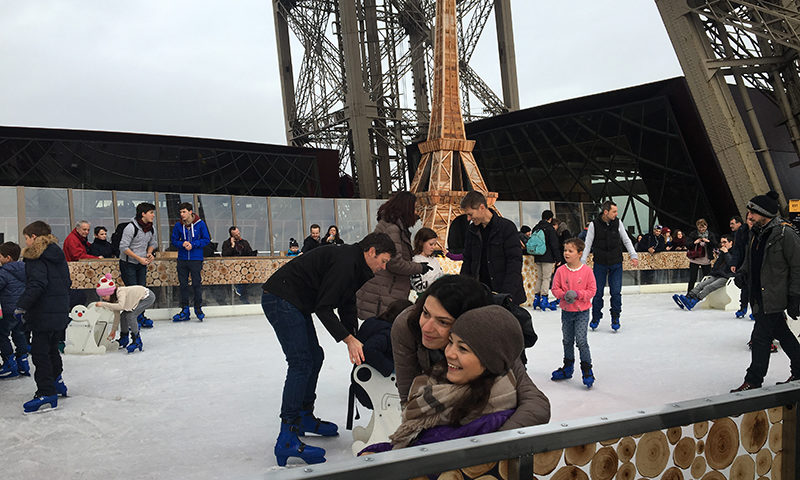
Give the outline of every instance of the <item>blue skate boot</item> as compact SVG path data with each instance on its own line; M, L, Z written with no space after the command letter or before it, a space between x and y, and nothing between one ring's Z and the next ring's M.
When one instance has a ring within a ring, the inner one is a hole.
M593 374L592 368L592 364L585 362L581 362L580 367L581 367L583 383L588 387L586 388L592 388L595 378Z
M683 303L686 308L686 309L691 311L697 304L700 300L691 296L681 295L680 298L681 302Z
M117 340L119 344L119 349L121 349L126 348L129 343L130 339L129 334L127 333L120 333L120 338Z
M18 369L19 374L25 376L30 376L30 368L28 360L28 354L16 355L16 361Z
M177 314L173 316L173 322L179 322L188 321L190 317L189 311L189 307L188 306L184 306L181 311Z
M140 334L136 334L129 345L126 347L127 351L129 354L134 352L137 348L141 351L142 351L143 344L141 338Z
M548 308L553 311L556 311L560 302L560 300L559 299L555 299L551 302L550 303L548 299Z
M574 371L574 359L566 359L565 357L563 366L552 372L551 380L556 381L561 380L568 379L572 378Z
M740 308L740 310L736 311L735 314L735 318L742 319L740 318L744 318L747 313L748 308L746 304L744 307Z
M599 325L600 318L592 318L589 324L589 327L593 330L595 330Z
M619 317L612 317L611 320L611 327L614 332L618 331L620 328L620 321Z
M153 328L153 321L145 316L142 312L137 318L137 322L140 328Z
M673 300L679 308L683 310L685 307L680 298L680 295L678 294L674 294L672 297Z
M14 354L8 356L0 369L0 379L14 378L20 375L19 369Z
M533 310L536 310L536 308L540 308L541 310L541 295L539 294L535 294L535 295L532 307Z
M42 413L57 408L58 399L58 395L51 395L47 396L36 396L31 400L23 404L24 414L37 413Z
M286 466L288 457L297 457L310 464L322 463L326 461L325 456L325 450L321 448L307 445L300 440L298 435L299 427L296 423L288 423L282 421L281 426L281 430L274 449L274 453L279 466Z
M338 426L332 422L322 420L314 416L312 410L301 410L298 428L298 436L304 436L310 433L313 433L322 436L338 436Z
M549 302L549 298L550 297L542 295L540 301L540 307L541 311L546 311L550 306Z
M195 315L200 322L203 322L205 315L201 307L195 307L194 311L195 313Z
M55 381L55 385L57 393L57 395L59 395L63 397L67 397L68 395L67 396L68 389L63 380L61 375L59 375Z

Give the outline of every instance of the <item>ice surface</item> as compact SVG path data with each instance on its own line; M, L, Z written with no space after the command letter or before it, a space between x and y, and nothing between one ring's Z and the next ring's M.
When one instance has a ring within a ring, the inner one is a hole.
M64 355L64 377L71 397L60 400L56 412L22 416L22 403L30 399L36 388L31 378L0 381L0 471L4 478L43 477L93 479L130 478L214 478L267 477L278 468L272 450L279 428L278 412L286 366L279 344L264 315L240 317L208 317L204 323L156 322L155 329L143 331L144 351L132 354L113 352L100 356ZM576 375L571 381L551 382L549 373L560 365L563 356L559 312L534 312L533 319L540 341L528 351L530 376L551 400L553 421L584 417L724 393L740 384L749 361L748 341L753 322L734 318L732 312L711 310L679 311L668 294L625 294L621 330L613 334L607 317L589 337L597 383L588 391ZM339 424L343 433L337 438L309 438L308 443L326 448L329 463L350 456L351 433L344 430L350 364L344 344L336 344L318 322L316 327L327 357L320 377L316 414ZM789 376L788 361L782 351L773 355L765 384L783 380ZM360 425L368 420L363 409Z

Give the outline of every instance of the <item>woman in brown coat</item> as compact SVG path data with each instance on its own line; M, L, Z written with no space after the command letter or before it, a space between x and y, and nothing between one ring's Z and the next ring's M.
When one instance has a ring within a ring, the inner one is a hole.
M393 240L397 253L388 263L385 270L379 272L357 292L357 299L358 317L364 319L375 317L383 312L394 301L408 298L411 289L410 276L417 274L422 274L431 269L426 263L420 263L412 262L412 246L409 228L415 224L418 218L415 211L416 196L409 192L398 192L379 208L377 216L378 223L373 233L385 233Z

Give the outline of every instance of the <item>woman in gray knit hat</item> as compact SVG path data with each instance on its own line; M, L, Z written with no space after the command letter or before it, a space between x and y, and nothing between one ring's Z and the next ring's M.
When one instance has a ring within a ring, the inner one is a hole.
M518 320L507 310L495 304L470 310L459 316L451 331L444 359L435 365L430 373L417 376L413 382L403 412L403 422L394 434L390 436L391 443L371 445L363 451L372 453L414 445L419 445L497 431L517 408L517 381L512 368L524 348L522 332Z

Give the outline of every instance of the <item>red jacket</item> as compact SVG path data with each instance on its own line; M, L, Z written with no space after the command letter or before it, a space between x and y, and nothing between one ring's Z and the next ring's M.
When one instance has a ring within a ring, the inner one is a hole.
M98 257L90 255L87 252L89 244L85 238L78 234L74 228L64 240L63 249L66 260L69 262L87 258L98 258Z

